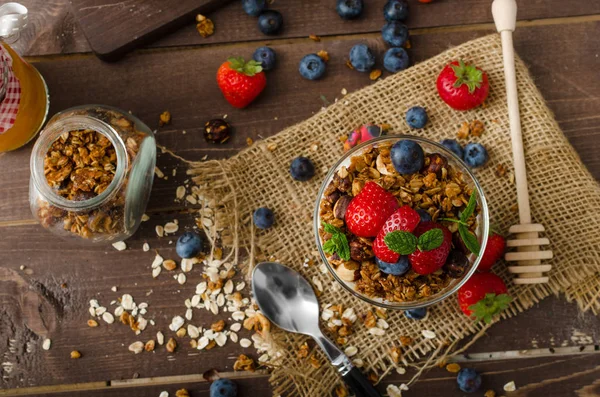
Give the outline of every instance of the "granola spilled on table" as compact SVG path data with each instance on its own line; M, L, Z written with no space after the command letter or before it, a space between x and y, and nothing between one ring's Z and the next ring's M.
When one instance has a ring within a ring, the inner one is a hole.
M357 291L370 297L377 298L392 302L408 302L427 298L444 290L454 278L460 277L467 272L468 263L460 269L452 262L430 274L418 274L412 269L402 275L387 274L381 271L375 260L372 246L375 239L370 237L359 237L351 233L346 226L345 217L346 211L351 201L362 189L367 181L373 181L395 197L400 206L408 205L414 209L425 210L433 222L443 224L452 234L453 245L466 252L458 232L459 223L443 220L449 218L458 220L462 211L466 208L473 190L463 179L462 172L448 163L447 159L439 153L425 153L424 166L418 172L403 176L395 170L391 160L391 143L383 143L365 148L363 152L352 157L349 166L339 169L326 189L320 203L320 217L322 224L319 229L319 234L323 243L337 237L326 231L323 222L340 230L347 238L349 249L349 258L345 261L337 252L326 254L329 262L336 270L337 275L346 282L353 282ZM469 232L474 233L477 226L477 215L481 209L477 207L472 215L465 222Z

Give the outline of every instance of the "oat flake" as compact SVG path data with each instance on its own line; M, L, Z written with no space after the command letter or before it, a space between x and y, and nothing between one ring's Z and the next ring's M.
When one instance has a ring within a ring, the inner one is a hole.
M503 390L507 392L512 392L516 390L516 385L514 381L511 381L509 382L503 386Z
M144 252L148 252L150 248L150 247L148 243L144 243L142 248Z
M170 234L174 233L178 231L179 227L175 222L170 222L164 225L164 232L166 233L170 233Z
M152 276L153 278L157 278L160 274L162 270L162 267L157 267L153 269L152 270Z
M178 186L176 189L176 197L179 201L180 200L184 198L186 194L186 190L185 186Z
M235 323L231 325L230 328L231 331L236 332L240 331L242 326L241 323Z
M144 343L140 341L136 341L129 346L128 350L134 353L134 354L138 354L142 352L144 348Z
M200 335L199 328L191 324L188 324L187 328L187 332L190 338L194 339L199 337Z
M164 258L157 253L155 257L151 266L153 268L160 267L162 264L164 260Z
M114 317L111 313L107 312L106 312L102 314L102 318L106 323L110 324L114 323Z
M186 277L184 273L180 273L177 277L177 282L182 285L185 284L186 280Z
M156 335L158 344L161 345L163 345L164 341L164 336L162 332L160 331L158 331Z
M119 251L122 251L126 249L127 247L125 243L126 242L120 241L113 243L112 246Z
M51 339L47 338L43 340L42 346L43 350L49 350L51 346Z
M187 309L185 314L185 318L189 321L192 319L193 313L192 309L190 308L191 309Z
M219 332L221 333L218 333L215 339L215 341L217 344L217 345L221 347L225 345L227 341L227 337L224 332Z
M121 306L126 310L132 310L134 305L133 298L130 294L124 294L121 299Z
M358 349L354 346L348 346L344 351L345 354L349 357L351 357L357 354L358 353Z
M432 331L428 330L422 330L422 334L425 338L429 339L433 339L436 338L436 334Z
M155 231L158 237L163 237L164 235L164 230L163 226L159 225L158 224L155 228Z
M169 393L166 391L162 391L159 395L159 397L169 397Z
M239 343L243 348L247 348L251 346L252 344L252 343L249 339L245 338L242 338L239 342Z

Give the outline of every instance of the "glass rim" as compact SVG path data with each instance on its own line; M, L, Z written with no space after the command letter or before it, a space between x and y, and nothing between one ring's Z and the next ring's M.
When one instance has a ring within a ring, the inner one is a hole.
M30 165L33 182L36 188L44 198L51 204L62 209L77 211L97 207L113 197L122 185L124 181L129 158L124 141L113 127L104 121L85 115L74 115L55 120L53 125L47 126L41 133L33 148L30 160ZM98 195L89 199L79 201L69 200L57 194L47 181L44 172L44 158L50 146L64 132L79 129L92 129L108 138L115 149L117 160L117 165L113 179L106 189ZM50 120L49 125L54 122Z
M315 241L321 258L330 273L339 284L354 296L369 304L387 309L400 310L409 310L431 306L444 300L458 291L476 271L486 247L489 230L489 215L486 197L478 180L461 158L442 145L427 138L403 134L396 134L377 137L361 143L342 155L340 159L331 167L325 177L317 195L313 217L313 229L315 236ZM384 300L379 301L374 298L369 297L357 291L350 285L339 277L335 269L329 262L323 250L319 234L320 220L320 204L326 189L339 167L350 157L368 146L387 141L399 141L402 140L411 140L433 146L443 154L453 159L460 167L460 171L469 176L477 192L482 210L483 230L481 237L481 244L480 255L473 261L469 270L462 278L451 287L435 295L429 300L420 300L404 303L400 302L394 303Z

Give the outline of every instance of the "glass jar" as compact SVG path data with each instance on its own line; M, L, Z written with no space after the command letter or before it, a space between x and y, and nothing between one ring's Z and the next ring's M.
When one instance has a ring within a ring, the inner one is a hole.
M97 105L87 105L72 108L57 114L50 120L34 146L30 161L31 174L30 183L30 205L34 216L42 226L59 236L82 241L98 242L121 241L133 235L141 222L152 187L156 157L156 145L153 133L144 123L130 114L112 107Z
M0 47L0 152L14 150L27 144L40 130L46 119L49 103L47 87L44 80L40 74L33 66L22 59L8 44L1 42Z

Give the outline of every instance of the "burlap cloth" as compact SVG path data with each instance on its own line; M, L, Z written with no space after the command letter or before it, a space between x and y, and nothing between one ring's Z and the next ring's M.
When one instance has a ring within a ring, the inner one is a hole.
M499 35L495 34L468 42L349 95L309 119L252 146L230 159L195 164L189 171L205 196L228 215L228 225L222 225L229 241L234 241L236 259L240 248L248 250L252 259L258 255L270 257L299 271L310 280L317 276L325 286L320 302L353 307L360 315L373 308L343 290L332 288L332 276L320 272L317 266L305 266L306 258L316 258L312 215L318 188L326 171L343 153L338 137L365 123L389 123L394 133L413 133L435 140L454 137L458 127L464 121L476 119L483 121L486 129L482 137L473 139L483 143L490 152L490 164L475 172L488 198L492 223L502 232L518 222L515 187L509 176L499 177L494 172L499 163L512 170L512 158ZM548 295L567 291L570 299L577 300L581 308L598 309L600 258L600 187L584 166L560 130L522 61L517 59L516 69L532 211L534 222L545 225L555 256L549 284L530 286L514 286L503 264L495 270L507 280L514 301L502 317L517 315ZM403 335L412 337L415 343L403 350L403 366L433 350L441 351L441 342L452 343L480 330L484 325L472 322L459 311L455 296L445 301L430 308L429 315L424 321L407 321L401 312L388 311L390 327L384 336L372 336L359 320L354 326L348 345L356 346L365 372L373 371L380 377L399 365L391 362L389 351ZM283 354L272 374L275 393L290 396L327 396L340 380L330 365L313 368L305 358L297 358L295 351L306 337L275 331L274 335ZM468 112L453 111L439 99L434 82L444 64L458 58L473 62L488 72L492 90L485 106ZM310 156L319 172L310 182L293 182L288 171L291 160L300 155ZM424 130L409 131L404 119L405 111L415 105L425 106L431 119ZM262 206L270 207L276 214L276 226L265 232L255 230L250 221L253 210ZM424 339L421 330L432 330L438 336L434 339ZM310 148L317 141L319 149Z

